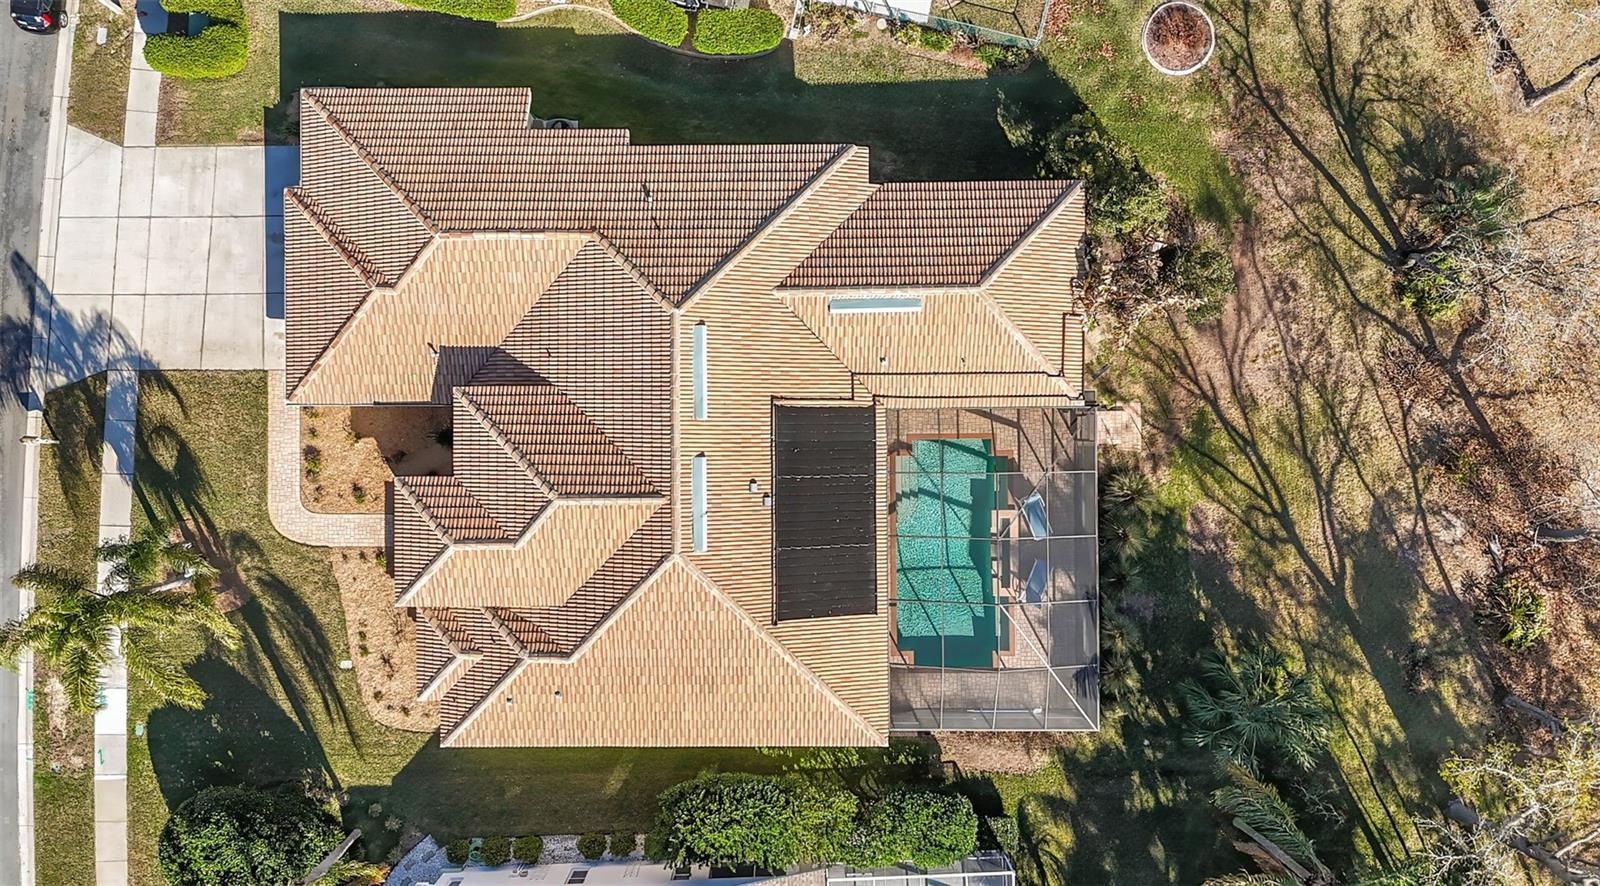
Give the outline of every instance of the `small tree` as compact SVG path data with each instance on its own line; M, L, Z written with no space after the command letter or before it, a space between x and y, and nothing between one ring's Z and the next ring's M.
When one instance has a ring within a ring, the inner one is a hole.
M1209 748L1224 760L1238 765L1258 776L1262 752L1277 752L1286 762L1308 770L1329 739L1328 717L1307 676L1291 672L1282 653L1270 648L1254 648L1243 653L1235 663L1216 653L1208 658L1200 680L1190 680L1179 687L1189 718L1186 736L1196 746Z
M842 860L856 867L875 868L910 862L924 868L932 868L950 864L972 853L977 846L977 818L970 801L965 797L912 788L897 788L867 807L846 848Z
M164 827L159 842L159 864L169 883L179 886L223 886L227 884L298 884L343 837L335 819L303 796L267 792L244 786L224 786L204 789L180 805Z

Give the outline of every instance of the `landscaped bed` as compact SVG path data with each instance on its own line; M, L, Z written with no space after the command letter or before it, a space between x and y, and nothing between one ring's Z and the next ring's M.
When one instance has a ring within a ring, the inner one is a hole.
M767 51L777 47L784 37L784 23L780 17L768 10L753 8L727 10L708 8L697 13L692 41L694 49L703 53L719 55L748 55Z

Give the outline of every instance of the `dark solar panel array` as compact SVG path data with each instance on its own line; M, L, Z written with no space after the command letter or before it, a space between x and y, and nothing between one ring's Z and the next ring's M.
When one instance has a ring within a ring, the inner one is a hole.
M873 409L853 407L778 407L774 414L775 618L782 620L874 613L876 608L874 529L877 507L874 475L876 438Z

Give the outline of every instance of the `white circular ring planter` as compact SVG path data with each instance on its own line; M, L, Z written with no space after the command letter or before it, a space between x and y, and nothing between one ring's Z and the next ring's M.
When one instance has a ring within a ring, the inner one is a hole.
M1141 36L1141 45L1147 59L1158 71L1171 76L1184 76L1203 68L1215 50L1216 38L1214 25L1204 10L1197 5L1186 0L1171 0L1157 7L1146 20ZM1184 8L1198 16L1205 26L1207 37L1207 44L1199 60L1190 66L1182 69L1173 69L1162 64L1151 50L1150 41L1151 25L1166 11L1175 8Z

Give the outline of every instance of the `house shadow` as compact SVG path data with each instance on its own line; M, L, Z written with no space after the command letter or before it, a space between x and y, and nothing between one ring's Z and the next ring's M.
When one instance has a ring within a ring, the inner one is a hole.
M297 138L297 90L304 86L391 87L442 86L530 87L534 115L577 119L584 128L628 128L639 144L850 143L870 146L874 179L981 179L1031 176L1033 162L1009 144L995 116L1001 99L1068 112L1082 107L1074 91L1041 62L1017 74L901 82L808 82L800 71L790 42L761 58L734 61L693 58L667 51L630 34L585 34L568 27L502 27L421 13L280 15L280 104L264 111L264 129L270 142L289 143Z

